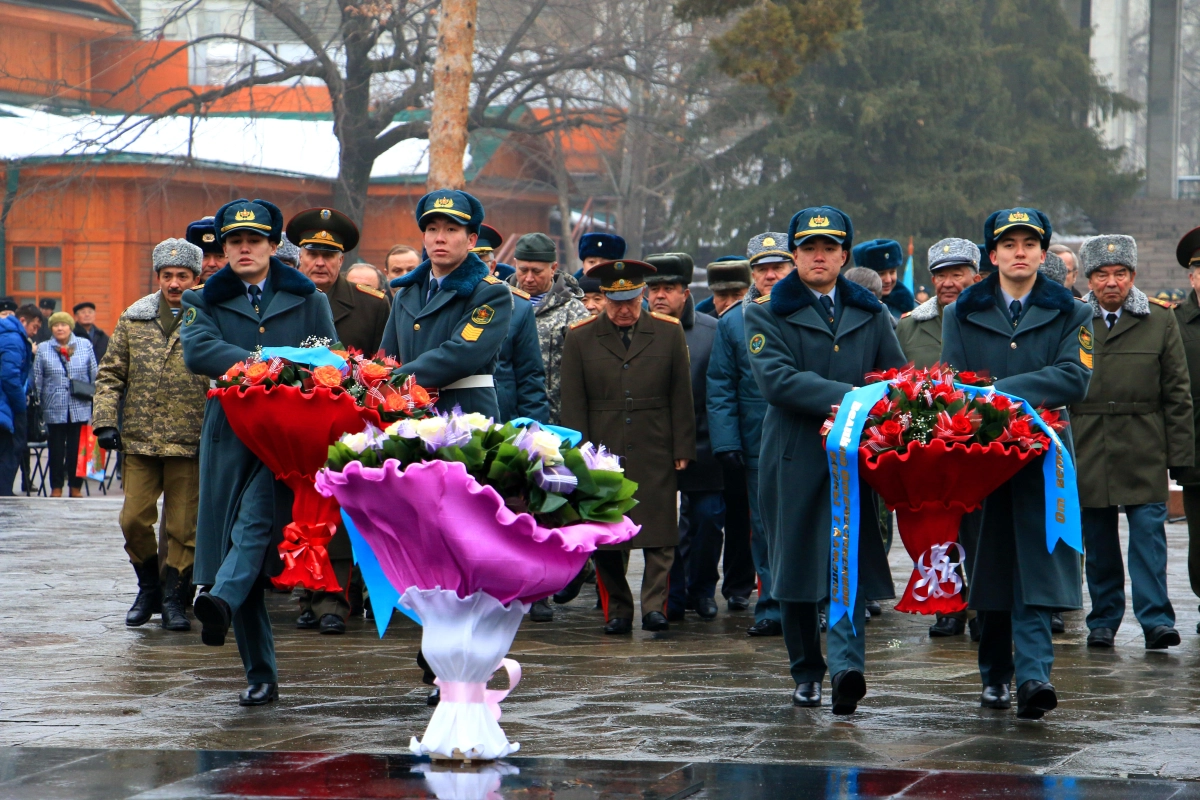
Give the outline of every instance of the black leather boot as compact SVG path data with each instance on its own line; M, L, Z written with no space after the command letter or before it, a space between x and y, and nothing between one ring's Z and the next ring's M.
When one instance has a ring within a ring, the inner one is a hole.
M152 615L161 611L162 601L162 591L159 576L157 554L147 559L140 565L133 566L138 578L138 595L127 613L126 620L126 625L132 627L140 626L146 623Z
M165 567L163 574L161 624L164 629L172 631L191 631L191 626L185 612L186 594L188 582L184 580L178 571L172 567Z

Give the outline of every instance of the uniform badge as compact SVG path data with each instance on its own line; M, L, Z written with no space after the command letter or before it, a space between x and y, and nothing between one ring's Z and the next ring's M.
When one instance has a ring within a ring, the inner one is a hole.
M243 209L236 212L235 216L235 220L239 222L252 221L255 219L255 213L250 209Z
M475 309L471 316L471 322L480 326L488 324L494 317L494 309L489 305L485 304Z
M197 310L193 307L186 310L184 317L184 325L189 326L195 321L197 314Z
M468 323L464 328L461 335L464 340L470 342L474 342L479 339L483 331L483 329L472 324Z
M439 197L441 198L436 198L434 204L435 208L452 208L454 204L452 199L447 197Z
M765 336L762 334L756 334L750 338L748 348L750 353L756 355L761 352L765 345Z
M215 234L210 233L206 233L202 235L202 241L205 243L211 243L215 241Z
M1079 357L1082 364L1089 369L1093 369L1093 354L1081 348L1079 351Z
M1081 326L1078 334L1078 340L1082 349L1089 352L1093 350L1094 341L1092 333L1084 326Z
M324 220L328 220L331 218L331 214L330 210L326 209L322 209L320 213L320 217Z
M762 245L766 247L773 247L776 243L774 237L767 237L762 241Z

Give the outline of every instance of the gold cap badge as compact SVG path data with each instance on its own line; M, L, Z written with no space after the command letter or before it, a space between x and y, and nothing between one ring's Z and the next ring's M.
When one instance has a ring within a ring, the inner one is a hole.
M215 234L210 233L206 233L202 235L202 241L206 243L210 243L215 241Z
M452 208L454 204L452 198L443 197L435 199L434 204L435 208Z
M1013 212L1008 215L1008 220L1010 223L1017 222L1029 222L1030 220L1029 215L1024 212Z
M252 221L255 219L255 215L253 211L249 209L242 209L235 213L235 220L239 222Z
M766 247L773 247L776 243L773 237L767 237L762 241L762 245Z
M178 255L178 249L176 248L172 248L170 252L170 256L174 257Z
M1107 245L1107 248L1109 252L1114 252L1116 248L1115 244L1111 243Z
M321 209L320 216L323 220L327 220L331 218L331 214L330 210L326 209Z
M950 251L950 247L949 245L945 245L944 247L943 245L943 253L949 253Z
M622 271L626 268L624 262L619 261L614 264L614 269L618 271Z
M809 227L813 228L822 227L828 227L830 223L828 217L822 216L815 216L810 218L809 223Z

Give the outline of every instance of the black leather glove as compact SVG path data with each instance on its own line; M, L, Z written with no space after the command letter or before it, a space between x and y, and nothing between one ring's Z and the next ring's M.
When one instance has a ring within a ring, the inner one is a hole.
M741 470L745 468L745 463L742 451L738 450L721 452L717 454L717 458L726 469L733 470Z
M99 445L102 449L120 451L122 447L119 432L116 428L106 427L94 431Z

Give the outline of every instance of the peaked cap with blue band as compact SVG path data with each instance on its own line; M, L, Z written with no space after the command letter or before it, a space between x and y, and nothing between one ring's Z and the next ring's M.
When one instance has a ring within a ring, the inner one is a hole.
M494 227L480 223L478 233L477 246L470 251L478 255L484 253L491 252L500 249L504 240L503 236Z
M863 242L853 248L852 253L854 264L859 267L865 267L878 272L886 270L902 268L904 261L903 251L898 241L880 238Z
M457 190L441 189L425 194L417 203L415 215L419 228L423 231L430 220L437 215L442 215L460 224L465 225L470 233L477 233L485 215L483 205L469 193Z
M578 256L581 261L590 257L599 257L612 260L624 258L626 250L626 242L621 236L609 233L586 233L579 239Z
M283 230L283 215L279 208L272 203L261 199L249 200L242 198L223 205L215 214L214 223L218 240L222 241L230 234L238 230L254 232L266 237L272 242L277 244L281 241Z
M214 217L205 217L200 220L194 221L187 226L185 237L187 241L201 249L205 253L223 255L224 251L220 238L217 234Z
M985 244L988 250L994 250L999 237L1005 232L1017 228L1028 228L1039 235L1043 251L1050 247L1052 228L1049 218L1042 212L1031 208L1018 207L993 212L987 219L984 225Z
M812 236L824 236L838 243L845 249L851 249L853 242L853 225L848 215L833 206L819 206L804 209L794 215L790 221L788 231L788 250L793 250Z

